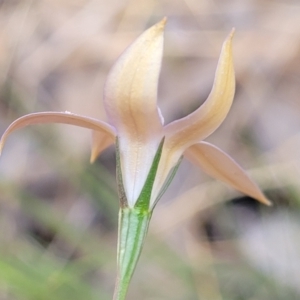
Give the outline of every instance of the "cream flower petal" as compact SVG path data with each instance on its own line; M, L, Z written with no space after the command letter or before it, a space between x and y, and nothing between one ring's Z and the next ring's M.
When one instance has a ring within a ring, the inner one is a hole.
M181 148L183 151L188 147L195 143L204 139L216 130L223 121L227 115L231 106L233 100L235 88L235 79L232 52L232 38L234 33L233 29L223 44L215 76L213 87L211 92L207 99L202 106L188 116L173 122L166 126L165 133L171 147Z
M164 19L147 30L131 44L119 58L110 71L105 84L104 95L104 103L110 122L117 130L119 136L124 133L128 136L143 138L144 135L149 136L154 131L160 131L162 126L161 121L157 107L157 96L158 82L161 64L163 45L163 30L167 19Z
M96 131L94 130L92 134L93 134L92 139L92 148L91 153L90 162L93 163L101 153L104 150L115 142L115 137L110 135L109 135L105 132Z
M34 113L26 115L16 120L7 128L2 137L0 143L0 153L8 136L14 131L33 124L54 123L60 123L73 125L86 128L95 130L101 132L111 138L115 138L115 131L113 127L108 124L104 122L99 121L92 118L82 116L67 112L42 112L38 113Z
M230 157L220 149L206 142L201 142L192 146L185 151L185 156L209 175L226 183L230 185L236 189L250 196L267 205L273 205L263 194L257 185L252 181L244 170Z
M171 169L175 166L185 150L190 146L205 138L218 128L225 118L231 106L234 94L235 86L235 80L232 53L232 39L234 31L233 29L223 44L215 76L213 87L211 92L204 104L198 109L186 117L168 124L164 129L164 134L166 138L160 164L154 184L152 202L154 203L157 195L165 180L169 174Z
M162 138L162 120L157 105L157 96L158 82L161 64L163 45L163 30L167 19L164 19L146 31L135 41L129 47L119 58L109 73L105 86L104 93L104 103L110 123L116 128L119 141L120 156L124 183L128 202L130 206L134 205L144 184L154 157Z

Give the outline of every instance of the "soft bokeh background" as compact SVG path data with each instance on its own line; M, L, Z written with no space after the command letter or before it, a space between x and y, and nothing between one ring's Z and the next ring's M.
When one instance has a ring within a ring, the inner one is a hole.
M168 0L154 1L120 0L1 0L0 5L0 129L1 133L16 118L30 112L43 111L67 111L105 119L102 101L103 84L109 69L118 56L141 32L164 16L168 16L165 38L165 48L159 90L159 104L167 122L186 115L198 107L209 93L221 45L231 28L235 26L234 52L237 81L236 97L232 109L225 122L208 140L219 146L245 167L274 203L273 208L266 208L226 186L207 177L187 162L183 162L177 177L155 210L147 241L127 299L170 299L249 300L300 299L300 215L299 210L300 188L300 98L300 1L252 0ZM111 299L116 272L115 267L118 203L115 180L115 157L113 148L107 149L93 166L89 164L90 131L66 125L41 125L28 128L12 135L5 146L0 164L0 300L83 299Z

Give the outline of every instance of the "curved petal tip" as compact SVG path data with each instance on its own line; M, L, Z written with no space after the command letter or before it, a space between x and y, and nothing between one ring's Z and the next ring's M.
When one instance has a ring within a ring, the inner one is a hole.
M163 30L167 22L167 17L164 17L161 21L156 24L157 27Z
M228 39L232 39L234 35L235 31L235 30L234 26L231 30L230 35L229 33Z
M223 44L219 59L211 92L205 102L196 110L187 116L176 121L172 122L165 127L165 135L169 138L170 142L174 147L179 148L181 147L184 150L195 143L206 138L211 134L219 127L226 117L229 111L233 101L235 89L235 79L232 49L232 39L235 31L233 27Z

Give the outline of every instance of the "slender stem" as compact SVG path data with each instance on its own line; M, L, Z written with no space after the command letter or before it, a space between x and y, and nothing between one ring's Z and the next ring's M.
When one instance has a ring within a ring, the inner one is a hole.
M119 225L118 248L118 272L114 294L113 300L124 300L126 297L127 291L133 274L140 255L147 232L152 213L148 210L137 208L121 208L119 212Z

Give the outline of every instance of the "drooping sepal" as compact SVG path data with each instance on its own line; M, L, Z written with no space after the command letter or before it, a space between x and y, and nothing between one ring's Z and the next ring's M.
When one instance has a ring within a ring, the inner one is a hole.
M54 123L67 124L77 126L84 128L91 129L102 134L103 137L110 141L114 139L116 132L114 128L110 124L88 117L83 116L68 112L39 112L37 113L32 113L21 117L16 120L6 129L1 138L0 145L0 153L9 135L15 131L23 128L30 125L37 124L45 124Z
M262 203L269 206L273 204L265 196L257 185L248 175L231 157L221 150L215 146L206 142L200 142L187 149L185 153L185 157L192 161L195 165L199 166L202 170L212 177L222 181L227 184L231 186L245 194L256 199Z

